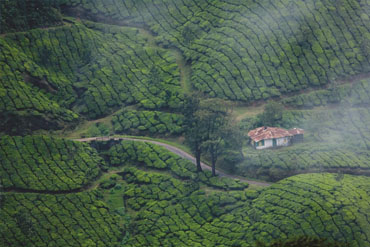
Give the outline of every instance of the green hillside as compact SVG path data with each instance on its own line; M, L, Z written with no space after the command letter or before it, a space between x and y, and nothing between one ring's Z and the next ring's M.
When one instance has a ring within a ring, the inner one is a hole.
M2 101L1 108L2 116L5 120L1 129L10 132L22 132L22 129L38 129L44 126L33 126L35 121L50 123L51 128L58 128L55 122L69 122L75 120L79 115L88 118L94 118L107 115L123 106L135 104L145 109L178 108L182 98L181 88L175 55L169 51L149 44L147 35L134 28L121 27L85 22L74 21L73 24L67 24L63 26L44 30L36 29L26 33L20 33L8 34L1 38L2 50L0 62L3 68L1 97ZM28 122L23 125L10 124L19 119L23 120L28 118L32 119L29 127ZM9 130L11 125L14 129Z
M37 247L41 246L70 247L208 246L273 247L368 247L370 243L370 2L365 0L55 0L0 0L0 247ZM259 150L253 148L247 135L249 131L262 126L304 129L304 140L287 147Z
M152 144L129 142L114 145L101 143L99 148L100 153L111 167L95 184L90 190L76 193L71 191L66 195L25 193L16 188L2 194L1 215L2 221L0 231L6 246L41 246L52 243L56 246L122 246L216 246L254 246L258 240L267 243L275 239L283 239L306 235L349 243L353 246L367 246L369 242L369 223L367 219L369 189L367 177L329 174L310 174L294 176L261 190L245 189L245 185L228 178L210 178L206 173L200 177L195 171L195 166L160 147ZM28 174L27 169L20 169L20 175ZM45 157L46 161L51 157Z
M252 101L274 97L290 92L295 92L306 88L326 85L339 78L346 77L360 73L369 72L369 3L365 1L332 1L328 0L316 1L240 1L236 0L220 1L169 1L165 0L157 1L148 0L132 1L106 1L96 0L89 2L71 0L66 3L66 12L73 15L115 23L125 23L132 25L143 23L151 30L158 34L157 40L167 46L176 46L182 50L186 59L191 63L193 72L191 80L193 87L208 93L212 96L222 97L233 100Z
M0 228L2 239L1 246L69 246L121 246L120 243L123 237L123 231L118 218L111 214L105 203L100 200L97 193L93 192L89 193L81 193L66 195L47 195L31 194L9 193L5 195L0 214L1 219Z
M2 176L2 185L5 190L19 189L39 191L62 191L75 190L87 185L90 181L98 176L100 172L100 168L104 167L104 161L98 155L95 150L84 144L52 138L45 136L30 136L22 137L2 136L0 139L0 152L1 156L0 165L0 172Z

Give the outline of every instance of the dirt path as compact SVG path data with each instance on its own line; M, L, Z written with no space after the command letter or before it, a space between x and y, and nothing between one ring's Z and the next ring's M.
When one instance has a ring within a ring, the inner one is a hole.
M183 158L184 158L190 161L195 165L195 159L193 156L186 152L178 148L171 145L156 141L142 139L138 139L126 137L90 137L92 138L88 138L74 139L74 141L84 142L97 141L121 140L136 141L148 143L152 143L163 147L170 151L171 152L176 154ZM244 178L238 176L227 174L221 171L217 170L216 169L216 173L221 177L226 177L240 180L240 181L259 186L264 186L264 187L272 185L270 183L254 181L252 180L248 180ZM201 165L202 169L211 171L211 167L206 164L202 162Z

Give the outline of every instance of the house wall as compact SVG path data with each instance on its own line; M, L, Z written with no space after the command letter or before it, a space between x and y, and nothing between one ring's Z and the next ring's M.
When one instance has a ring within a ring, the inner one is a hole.
M273 147L273 143L272 139L266 139L268 140L264 140L265 145L263 146L257 146L256 149L260 149L259 150Z
M303 134L299 134L294 136L293 135L292 142L295 143L302 142L304 138Z
M276 140L277 146L289 146L290 144L290 138L288 137L285 137L281 138L277 138Z

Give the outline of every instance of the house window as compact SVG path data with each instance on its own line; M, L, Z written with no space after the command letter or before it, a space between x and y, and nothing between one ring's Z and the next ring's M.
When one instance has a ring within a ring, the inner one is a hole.
M266 141L262 140L259 142L259 146L264 146L265 144L265 142Z

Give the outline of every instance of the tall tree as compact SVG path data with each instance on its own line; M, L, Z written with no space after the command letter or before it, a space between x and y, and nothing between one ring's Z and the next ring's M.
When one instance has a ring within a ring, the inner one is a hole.
M272 126L270 127L278 126L281 124L283 115L284 108L282 104L273 101L269 101L266 105L263 113L258 115L258 117L262 125L267 126Z
M185 120L185 134L186 142L190 147L195 157L198 171L202 171L200 159L202 155L206 152L209 154L212 166L212 172L213 176L216 176L216 163L219 157L224 151L226 146L231 146L229 142L235 142L239 143L235 130L239 130L232 120L231 113L231 108L229 104L223 100L219 99L209 99L201 100L201 94L197 93L193 93L185 98L184 110Z
M201 94L196 92L185 96L184 102L183 113L185 117L184 123L185 129L185 140L194 155L196 159L197 170L202 172L201 164L200 160L202 152L202 144L204 140L204 133L203 126L199 117L197 113L200 109L200 104Z
M209 155L211 160L212 168L212 175L216 177L216 163L219 156L224 151L225 145L225 141L228 137L231 130L230 127L230 108L228 104L224 101L219 99L208 99L200 102L200 109L197 113L204 130L204 139L202 145L204 149Z

